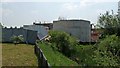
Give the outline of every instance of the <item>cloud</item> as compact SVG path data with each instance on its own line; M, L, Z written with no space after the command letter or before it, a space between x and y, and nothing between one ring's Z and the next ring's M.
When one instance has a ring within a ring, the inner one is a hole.
M2 8L0 8L0 13L2 13Z
M80 6L83 7L84 7L96 4L107 2L119 2L119 0L81 0L80 2Z
M71 2L67 3L63 3L61 7L60 8L59 12L59 16L64 16L64 17L73 15L77 10L78 12L79 5L75 3L69 3Z
M16 2L17 0L1 0L1 2ZM19 1L19 0L18 0Z
M12 14L14 12L12 10L8 9L3 9L1 6L0 9L0 22L2 22L3 18L4 18Z
M74 10L79 7L79 6L73 3L65 3L65 5L64 3L62 7L68 10Z
M55 0L50 0L52 1L46 0L1 0L1 2L55 2Z
M34 14L38 14L41 13L37 10L32 10L31 13Z
M79 3L75 2L68 2L66 3L67 2L63 3L60 11L63 13L68 13L66 14L70 13L68 14L72 13L76 13L75 12L86 8L86 7L91 5L91 4L80 2Z
M85 2L83 3L88 2L92 2L97 3L100 2L98 3L103 2L118 2L120 0L82 0L79 2Z
M3 9L2 7L2 11L1 11L4 16L7 16L13 14L13 11L9 9Z
M83 3L88 2L118 2L120 0L2 0L2 2L85 2Z
M108 10L101 9L100 9L96 10L96 12L97 14L104 13Z

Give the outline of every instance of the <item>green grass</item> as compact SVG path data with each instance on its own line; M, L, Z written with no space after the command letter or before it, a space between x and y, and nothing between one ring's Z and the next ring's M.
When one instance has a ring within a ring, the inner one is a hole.
M33 45L19 44L16 45L8 43L3 43L2 46L2 66L38 66L37 59L37 58L34 53L34 46Z
M52 49L50 45L43 43L39 43L39 46L42 50L47 59L51 66L77 66L79 65L75 62L71 60L65 56L61 53L57 51Z

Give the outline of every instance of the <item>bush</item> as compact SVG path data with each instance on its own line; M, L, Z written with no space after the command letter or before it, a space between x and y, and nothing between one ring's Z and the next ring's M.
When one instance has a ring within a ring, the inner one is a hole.
M77 62L82 66L92 66L96 64L94 63L96 62L92 61L92 55L93 55L95 50L96 50L94 46L92 45L79 45L77 46L76 47L76 52L77 50L76 58L78 58Z
M100 42L98 46L98 50L102 51L106 51L109 52L110 51L114 56L117 55L118 56L119 55L120 57L119 53L120 53L119 49L120 51L120 41L119 43L120 39L117 37L119 36L113 35L109 35L111 36L106 36L105 40L104 38L103 41Z
M110 52L104 52L106 51L102 52L98 50L94 51L94 53L96 54L92 55L92 61L95 62L95 65L100 66L118 66L118 62L116 58L112 55L111 56Z
M50 42L55 44L58 50L59 51L63 53L65 55L69 57L72 55L75 50L74 51L74 47L76 44L77 43L75 38L72 37L68 34L64 32L60 31L50 31L49 33L50 37L51 35Z
M98 43L93 46L94 45L82 45L76 46L77 56L75 57L79 59L77 62L82 66L116 66L120 65L120 54L119 56L120 52L120 41L119 43L120 39L117 37L119 36L113 35L109 35L111 36L107 36Z
M72 37L68 34L64 32L60 31L50 31L49 34L51 36L50 41L53 45L54 43L54 46L50 45L65 55L69 57L73 60L80 64L82 66L116 66L120 65L120 44L119 40L120 41L119 37L115 35L111 35L107 36L98 43L93 46L91 45L85 45L87 46L81 45L77 45L76 39L73 37Z
M120 61L120 54L119 56L120 52L120 42L118 41L120 41L118 37L119 36L113 35L109 35L111 36L106 36L98 45L98 49L94 51L93 61L95 61L98 66L115 66L119 65Z
M11 37L11 39L15 45L21 42L23 42L24 38L23 39L23 35L15 36L15 35Z

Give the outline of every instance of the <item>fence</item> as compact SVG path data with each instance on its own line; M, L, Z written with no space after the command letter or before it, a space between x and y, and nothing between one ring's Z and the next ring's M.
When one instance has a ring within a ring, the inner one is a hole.
M21 28L14 28L10 27L12 28L2 28L2 40L0 41L5 42L12 42L11 37L13 37L15 35L16 36L23 35L24 40L23 41L24 43L35 44L37 37L37 31L34 31Z
M38 59L38 66L41 68L50 68L50 65L47 61L47 60L42 51L38 46L37 42L34 47L34 51Z

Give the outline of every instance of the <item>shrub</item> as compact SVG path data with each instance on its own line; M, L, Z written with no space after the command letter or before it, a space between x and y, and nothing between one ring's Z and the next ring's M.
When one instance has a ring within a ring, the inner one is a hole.
M111 54L109 53L111 52L105 52L107 51L102 52L98 50L96 50L95 52L94 50L94 55L92 55L92 61L95 62L95 65L100 66L118 66L118 62L116 58Z
M23 42L24 38L23 39L23 35L15 36L15 35L11 37L11 39L15 45L21 42Z
M118 56L120 52L119 49L120 51L120 41L119 43L120 39L117 37L119 36L113 35L109 35L111 36L106 36L105 40L104 38L103 41L101 41L98 45L98 50L102 51L106 51L109 52L110 51L113 55L117 55ZM118 52L119 52L119 53L118 54Z
M76 53L77 56L75 57L79 59L77 62L82 66L92 66L96 64L94 63L96 62L92 61L92 55L94 54L94 50L96 50L94 46L90 45L80 45L76 46L77 55Z
M63 53L65 55L69 57L72 55L75 50L74 51L74 47L76 44L77 43L75 38L72 37L68 34L62 31L53 31L53 30L49 32L50 37L51 35L50 42L55 44L58 50L59 51Z
M82 66L119 66L120 64L120 55L119 57L120 51L120 41L119 43L120 39L119 40L118 36L114 35L110 35L108 36L107 36L98 43L93 46L91 45L82 45L76 46L77 54L78 60L79 58L78 63Z
M118 37L119 36L113 35L109 35L111 36L106 36L98 45L98 49L94 51L93 61L95 61L98 66L115 66L119 65L120 59L120 54L119 56L120 52L120 42L118 41L120 41Z

